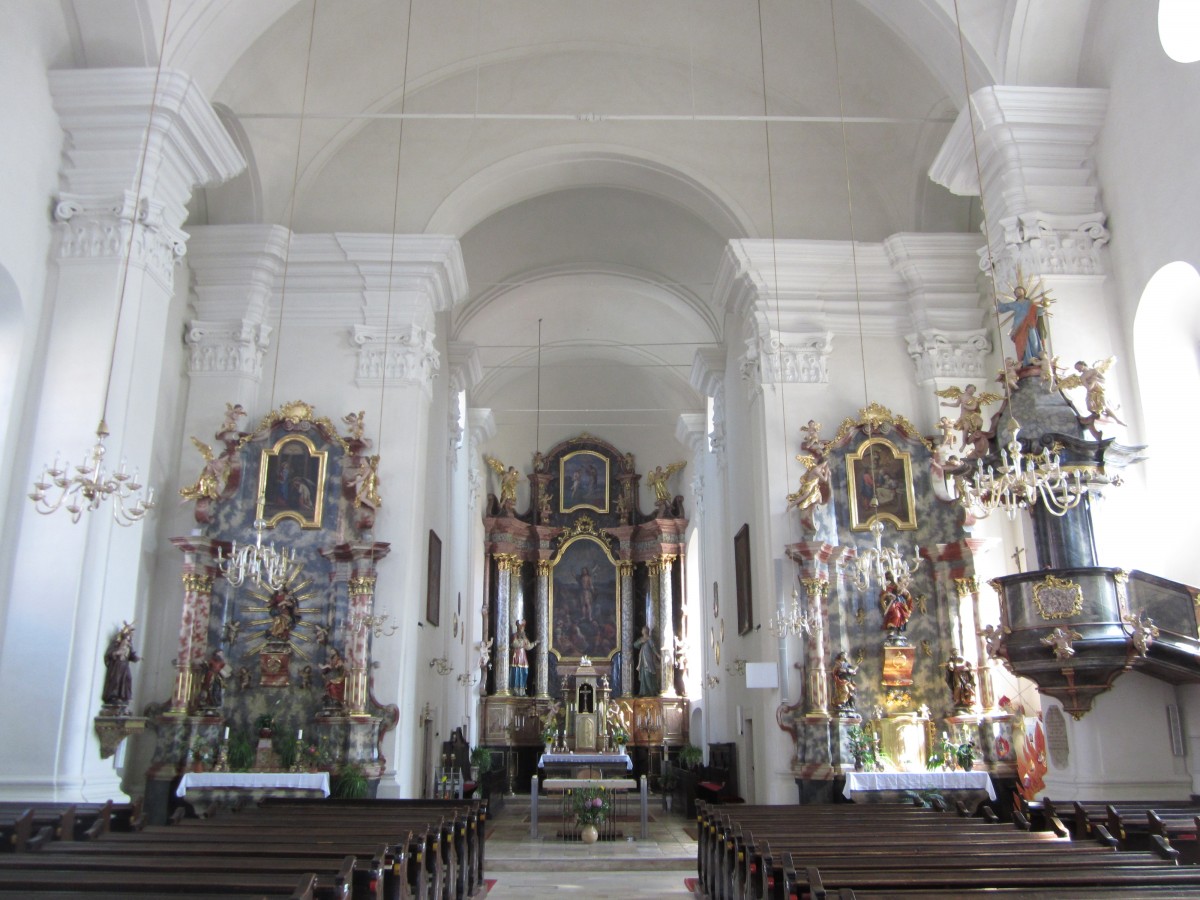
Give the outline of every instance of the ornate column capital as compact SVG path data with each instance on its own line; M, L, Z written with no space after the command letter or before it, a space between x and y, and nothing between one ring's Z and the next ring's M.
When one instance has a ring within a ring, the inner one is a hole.
M247 376L257 382L261 379L263 355L268 346L271 329L269 325L243 319L221 322L192 320L188 325L185 341L188 347L188 375L194 377L237 375Z
M973 575L971 576L953 578L954 585L957 597L962 600L979 592L980 588L980 583L977 577Z
M498 570L503 573L508 573L520 570L522 561L517 554L509 553L498 553L493 555L497 563Z
M412 385L420 387L428 398L432 393L432 382L441 366L441 357L434 344L434 331L412 323L407 329L390 328L355 324L350 337L358 349L356 384L360 387L379 387L385 380L388 385Z
M949 332L933 329L906 336L907 351L916 366L918 384L926 384L939 378L961 379L984 379L988 377L987 364L991 346L985 328L960 332Z
M616 568L619 576L622 577L631 576L634 569L634 563L630 560L618 560L616 563Z
M182 583L185 591L197 594L211 594L214 583L214 576L192 572L185 572L181 576Z
M350 578L348 584L348 592L353 595L374 594L377 581L376 576L359 575Z
M554 568L554 564L552 560L546 559L541 559L536 562L538 577L548 577Z
M829 583L827 579L823 577L814 578L808 577L802 577L800 581L806 592L806 596L810 599L823 599L827 598L829 590Z

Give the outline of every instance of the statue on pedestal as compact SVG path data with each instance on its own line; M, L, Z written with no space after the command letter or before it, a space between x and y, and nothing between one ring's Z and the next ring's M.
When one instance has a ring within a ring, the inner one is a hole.
M837 653L832 668L832 675L834 690L833 698L835 710L841 715L856 714L855 701L857 690L857 686L853 679L858 674L858 668L849 661L846 651L842 650Z
M133 624L126 621L109 643L104 655L106 674L102 690L102 698L104 706L100 714L110 716L126 716L130 714L128 705L132 695L132 680L130 664L141 660L132 645Z
M637 663L637 668L639 679L639 696L657 696L658 690L658 662L661 656L656 648L648 626L643 626L641 637L636 640L633 645L638 654Z
M951 692L954 706L956 710L967 711L971 710L975 704L976 690L976 681L972 665L960 654L956 653L946 664L946 682Z
M906 587L899 586L892 572L888 571L885 575L885 585L880 594L880 604L883 615L882 629L889 631L887 643L903 645L908 644L904 634L914 606L913 597Z

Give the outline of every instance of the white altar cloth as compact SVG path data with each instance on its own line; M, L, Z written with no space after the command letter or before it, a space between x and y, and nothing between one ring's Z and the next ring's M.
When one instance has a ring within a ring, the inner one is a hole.
M538 768L544 768L548 765L553 766L576 766L581 767L597 765L624 765L627 770L633 770L633 763L628 754L604 753L554 753L550 754L542 754L539 759Z
M183 775L176 793L177 797L184 797L189 790L225 791L234 790L256 791L293 790L319 791L327 798L330 793L330 778L328 772L309 773L275 772L190 772Z
M995 800L996 795L988 773L972 771L929 771L925 772L886 772L878 773L852 772L847 774L843 795L848 799L853 799L854 793L878 791L923 791L927 790L948 791L984 791L990 800Z

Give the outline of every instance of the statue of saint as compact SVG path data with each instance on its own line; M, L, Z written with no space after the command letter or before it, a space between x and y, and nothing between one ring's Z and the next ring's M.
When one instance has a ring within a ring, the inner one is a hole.
M133 624L126 622L109 643L104 655L106 674L102 689L102 698L105 708L103 712L108 715L126 716L130 714L128 705L132 695L132 680L130 664L141 660L132 646Z
M842 650L836 655L832 670L833 688L833 699L835 710L839 713L854 713L857 688L854 678L858 672L858 668L849 661L846 651Z

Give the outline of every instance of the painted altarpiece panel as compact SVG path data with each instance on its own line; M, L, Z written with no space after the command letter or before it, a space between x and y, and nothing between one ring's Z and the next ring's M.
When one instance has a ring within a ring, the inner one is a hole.
M578 450L565 455L559 459L559 512L565 514L580 510L591 510L604 514L609 513L609 498L610 462L607 456L592 450Z
M563 545L553 564L550 586L550 650L560 662L574 663L585 655L595 661L611 659L619 649L621 612L616 561L602 541L595 536L583 534L572 538Z

